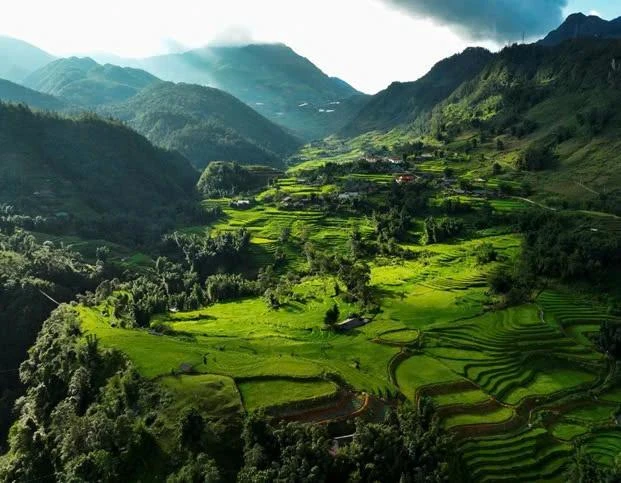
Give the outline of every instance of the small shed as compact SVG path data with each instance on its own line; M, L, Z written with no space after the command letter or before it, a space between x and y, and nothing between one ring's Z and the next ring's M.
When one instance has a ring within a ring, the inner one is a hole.
M347 331L363 326L367 324L367 320L357 317L351 317L342 322L338 323L336 327L341 331Z

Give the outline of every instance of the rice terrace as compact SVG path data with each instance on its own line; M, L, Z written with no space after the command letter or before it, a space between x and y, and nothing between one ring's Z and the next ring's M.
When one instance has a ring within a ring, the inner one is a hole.
M97 336L102 345L118 348L128 355L143 376L159 381L179 398L196 400L207 416L262 410L276 419L324 424L346 433L348 419L382 420L386 412L405 400L415 404L423 397L431 397L444 426L457 440L468 471L476 481L527 481L539 478L554 480L561 476L578 444L599 464L612 465L621 448L621 432L617 420L621 394L614 384L617 374L616 363L596 350L594 338L602 321L619 322L604 305L559 285L526 288L524 302L503 309L502 295L490 288L491 275L511 271L520 254L524 236L513 227L513 214L534 209L528 202L498 194L498 179L474 181L468 195L445 179L446 160L402 163L329 161L327 165L319 158L269 180L269 189L257 192L243 208L231 198L205 199L205 207L222 209L223 217L203 229L214 234L244 230L250 239L251 269L273 263L269 276L282 278L276 291L268 296L218 302L192 311L170 310L151 319L151 330L123 328L123 318L114 316L115 292L95 306L77 306L84 334ZM379 249L364 246L385 235L381 217L376 220L369 214L388 199L405 200L409 193L434 192L428 208L408 226L400 227L399 241ZM360 280L328 274L320 268L322 253L349 253L368 261L368 272L355 272L353 277L367 277L368 293L364 302L350 295ZM420 243L432 217L448 207L458 214L459 234L449 241ZM351 329L326 325L326 313L336 306L339 322L352 317L361 319L361 325ZM583 213L588 223L607 229L621 229L621 222ZM417 181L402 187L394 180L405 170ZM479 175L459 168L453 175L468 179ZM220 388L216 395L206 396L202 388Z
M7 0L0 22L0 483L492 483L501 482L616 483L621 477L621 16L610 0L410 0L266 1L91 2Z

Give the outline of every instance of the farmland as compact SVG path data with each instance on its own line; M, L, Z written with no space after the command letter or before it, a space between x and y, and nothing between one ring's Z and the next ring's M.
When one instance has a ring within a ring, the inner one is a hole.
M188 233L225 233L245 229L250 235L250 257L245 268L252 273L279 259L273 266L286 285L276 307L258 295L214 303L193 311L171 311L153 316L150 327L166 327L165 331L123 327L110 314L118 293L94 306L77 306L85 334L95 334L103 345L124 351L144 377L159 381L179 402L200 401L199 408L207 418L262 410L277 418L328 423L355 417L378 418L390 407L407 400L415 404L422 397L432 398L445 428L456 437L467 470L478 481L530 480L536 475L552 480L561 477L573 454L572 444L579 445L598 462L609 466L621 448L621 434L613 417L619 400L614 363L595 349L592 337L602 321L617 321L598 301L558 285L531 292L525 301L507 308L490 288L490 274L509 269L521 253L522 239L506 216L535 208L529 202L495 195L496 179L486 181L484 195L458 195L459 218L465 227L458 236L444 242L422 243L424 217L445 206L455 188L440 185L443 161L425 163L416 173L424 175L430 204L407 227L395 247L364 256L369 268L369 304L353 298L337 273L310 271L310 246L316 253L347 253L355 236L363 244L378 235L378 220L371 210L394 190L394 173L349 172L332 174L328 180L312 181L305 179L326 164L316 160L300 165L254 196L251 207L235 209L230 198L204 199L205 208L219 207L224 215L211 226L189 228ZM350 316L365 317L366 325L345 331L327 329L324 316L331 307L337 307L341 320ZM365 190L364 204L341 194ZM490 225L476 221L483 211L498 221ZM490 260L480 260L481 245L495 254ZM337 166L350 166L350 156L338 158ZM458 174L469 176L467 166Z

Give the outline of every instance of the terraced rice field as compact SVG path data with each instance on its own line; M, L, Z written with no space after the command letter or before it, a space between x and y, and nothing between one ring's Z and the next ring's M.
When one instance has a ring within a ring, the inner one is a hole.
M348 332L328 331L324 326L325 312L336 303L342 318L365 309L334 292L335 276L307 276L307 261L302 255L302 238L332 252L343 253L353 227L371 238L374 228L368 217L351 217L309 209L288 211L263 202L275 193L273 188L258 196L259 205L247 210L233 210L224 199L205 203L221 205L226 216L209 229L217 231L245 228L252 234L253 263L264 266L272 260L284 228L298 243L286 243L287 269L301 274L290 298L279 310L270 309L261 297L220 303L192 312L159 314L151 322L165 325L172 334L116 327L105 306L77 308L85 333L96 333L102 345L123 350L143 376L159 381L183 404L195 404L209 417L214 406L227 414L264 409L283 419L320 423L371 413L375 402L379 408L404 398L416 404L420 397L431 397L444 426L455 436L472 481L558 481L574 454L573 444L582 444L599 463L610 465L621 449L621 435L613 416L621 398L621 390L613 383L614 367L594 347L590 337L603 321L617 322L604 308L561 290L545 290L532 303L495 311L488 284L488 275L519 254L521 239L506 226L477 231L474 239L424 246L411 242L400 244L413 255L407 259L381 255L370 261L370 289L379 301L379 310L367 315L371 323ZM279 191L295 198L333 192L335 186L307 186L290 177L280 181ZM476 248L483 242L490 243L499 255L497 262L481 265L476 260ZM529 203L513 199L492 200L495 211L521 210ZM393 175L357 175L350 178L387 187ZM437 174L444 168L437 163L421 164L420 169ZM418 219L411 231L419 234L422 222ZM616 228L616 218L603 220Z
M590 335L598 331L602 322L607 321L614 321L619 322L614 316L607 314L603 307L598 307L590 303L577 300L569 294L561 292L545 291L538 296L537 301L549 320L558 324L564 332L584 344L591 344Z

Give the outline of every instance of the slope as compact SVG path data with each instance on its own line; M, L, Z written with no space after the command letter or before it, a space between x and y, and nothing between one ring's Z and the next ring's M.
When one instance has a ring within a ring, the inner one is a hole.
M54 56L26 42L6 36L0 36L0 78L8 79L14 82L21 82L26 76L50 62L54 60Z
M146 139L119 123L102 120L92 115L85 115L79 118L63 118L56 115L34 114L26 107L0 104L0 203L8 203L25 215L40 216L41 227L66 234L76 232L87 237L105 236L115 241L140 244L148 238L159 237L158 227L175 222L174 209L178 204L191 202L198 174L185 158L152 146Z
M385 90L373 96L355 118L342 130L342 134L349 136L375 130L385 131L394 127L414 120L423 113L430 111L433 106L444 99L460 85L464 82L477 76L494 55L482 48L469 48L461 53L443 60L434 66L429 73L417 81L402 83L394 83Z
M360 93L340 79L329 77L307 59L299 55L283 44L256 44L237 47L213 46L181 53L136 60L128 60L125 64L146 69L161 78L169 81L194 83L221 88L257 110L269 119L292 130L306 138L322 137L332 132L324 125L325 117L336 118L340 113L338 105L329 103L341 101ZM344 109L342 125L347 121L349 113ZM312 106L313 112L310 116L308 107ZM328 113L329 108L335 112Z
M48 110L55 111L67 108L67 103L60 99L50 95L41 93L4 79L0 79L0 101L26 104L33 108L44 110Z
M595 15L591 15L587 16L581 13L576 13L569 16L559 28L551 32L543 39L539 41L539 45L554 46L571 39L595 37L598 38L621 38L621 17L611 21L607 21Z
M101 65L89 58L82 58L73 57L54 61L28 76L23 83L28 87L44 93L60 97L79 105L86 106L94 106L114 102L120 102L131 97L144 88L160 81L156 77L142 70L121 67L109 64Z
M479 145L490 166L495 161L519 178L548 192L572 200L619 199L620 170L616 155L621 147L621 119L620 115L621 67L616 59L621 58L621 40L578 39L552 47L537 45L518 45L506 48L473 80L464 84L434 110L429 133L451 145L473 140L493 146L492 151Z
M101 111L127 122L131 126L148 137L153 142L170 149L174 149L186 156L197 166L202 168L214 160L233 160L248 164L282 165L284 157L292 153L300 144L298 140L231 95L217 89L188 84L156 83L122 104L106 107Z

